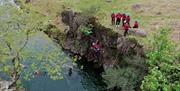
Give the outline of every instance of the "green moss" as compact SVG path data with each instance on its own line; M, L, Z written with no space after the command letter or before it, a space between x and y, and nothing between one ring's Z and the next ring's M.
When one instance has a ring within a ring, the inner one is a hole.
M81 26L79 31L81 32L87 36L91 35L93 32L92 33L92 28L91 27Z

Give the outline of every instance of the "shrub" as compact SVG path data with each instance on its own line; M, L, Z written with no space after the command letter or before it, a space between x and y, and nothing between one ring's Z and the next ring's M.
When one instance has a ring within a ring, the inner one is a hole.
M145 74L144 67L144 60L140 59L142 58L132 57L134 58L124 58L124 61L123 61L126 65L125 67L125 65L120 68L121 67L116 68L112 68L106 69L102 76L104 78L105 82L108 86L107 89L113 89L114 87L118 87L117 88L122 90L123 91L134 91L135 88L139 87L139 84L138 84L143 78Z
M88 25L87 27L85 26L81 26L80 28L80 32L81 32L87 36L93 33L92 30L92 25Z
M140 80L140 76L142 76L141 71L132 67L127 67L123 68L113 68L107 69L103 75L103 77L108 86L108 87L106 88L111 89L115 87L118 87L120 89L121 87L122 91L133 91L136 86L136 85L139 81Z
M148 91L146 90L153 91L161 91L159 90L167 91L171 91L176 90L176 91L180 90L180 79L179 75L180 75L179 69L180 65L178 64L176 64L177 57L176 48L175 44L167 37L169 37L170 29L168 28L161 28L158 32L158 33L153 36L152 40L150 40L151 45L152 43L152 49L147 53L147 57L150 59L147 59L147 63L149 67L149 72L147 76L145 76L143 81L142 82L141 89L144 91Z

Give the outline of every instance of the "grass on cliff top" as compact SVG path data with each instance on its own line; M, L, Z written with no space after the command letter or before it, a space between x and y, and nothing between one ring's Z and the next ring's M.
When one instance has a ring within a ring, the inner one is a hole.
M131 25L135 19L138 19L140 23L140 28L144 29L146 31L150 34L151 34L161 26L167 26L172 27L172 39L176 40L177 42L180 41L180 30L179 32L180 26L180 0L109 0L112 2L107 2L108 0L32 0L32 9L45 15L49 16L53 19L57 19L57 14L58 14L62 11L64 7L73 9L74 11L83 12L89 9L93 8L97 9L97 11L94 15L98 18L100 23L105 26L111 28L116 31L122 31L117 28L111 25L111 19L110 14L113 12L128 12L131 16L132 20ZM142 42L146 42L146 39L138 37L135 37ZM60 26L63 27L63 25Z

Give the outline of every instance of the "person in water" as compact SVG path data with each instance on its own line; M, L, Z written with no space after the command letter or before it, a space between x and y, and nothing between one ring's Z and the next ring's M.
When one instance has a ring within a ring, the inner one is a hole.
M72 68L69 68L69 70L68 75L71 76L72 74Z
M35 73L33 73L37 76L40 75L40 71L39 70L35 70Z

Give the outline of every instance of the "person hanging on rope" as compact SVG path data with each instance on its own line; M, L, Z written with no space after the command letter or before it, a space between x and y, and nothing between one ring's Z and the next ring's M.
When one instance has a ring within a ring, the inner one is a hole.
M96 52L96 56L99 61L100 53L100 44L99 40L96 40L95 44L94 42L92 46L94 48Z

